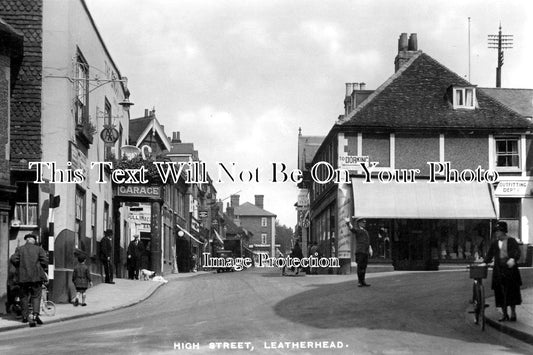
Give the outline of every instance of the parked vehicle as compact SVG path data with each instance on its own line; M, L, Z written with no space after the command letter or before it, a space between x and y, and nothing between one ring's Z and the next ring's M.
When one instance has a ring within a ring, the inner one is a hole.
M225 259L228 258L233 258L233 252L229 250L219 250L217 253L216 257ZM220 267L218 268L217 269L217 273L223 272L227 272L231 271L231 272L235 271L233 267Z

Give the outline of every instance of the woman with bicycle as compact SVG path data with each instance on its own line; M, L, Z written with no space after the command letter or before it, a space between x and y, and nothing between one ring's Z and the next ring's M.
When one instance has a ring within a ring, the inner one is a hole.
M496 307L501 307L503 316L499 321L516 321L516 313L515 306L522 303L520 288L522 284L520 273L517 264L517 262L520 257L520 250L517 241L513 238L507 235L508 230L507 223L503 221L498 221L495 226L494 233L497 239L491 243L487 254L485 258L485 262L489 263L494 260L494 265L492 279L492 287L495 295ZM509 317L507 309L508 305L511 310L511 316Z

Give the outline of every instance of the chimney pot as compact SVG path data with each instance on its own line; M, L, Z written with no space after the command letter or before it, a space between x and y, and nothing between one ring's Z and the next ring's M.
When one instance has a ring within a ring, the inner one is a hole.
M171 134L173 134L172 137L172 141L170 142L175 143L181 143L180 136L180 132L178 131L176 131Z
M353 88L353 84L351 83L346 83L346 97L348 97L352 94Z
M145 114L144 115L145 117L149 117L149 109L145 109Z
M411 51L416 51L418 50L417 43L417 35L416 33L412 33L409 38L408 46L408 50Z
M366 86L366 83L362 82L361 84L360 82L360 90L365 90Z
M355 91L359 90L359 83L353 83L353 91Z
M408 50L408 42L407 33L402 33L399 38L398 45L398 50L399 52Z

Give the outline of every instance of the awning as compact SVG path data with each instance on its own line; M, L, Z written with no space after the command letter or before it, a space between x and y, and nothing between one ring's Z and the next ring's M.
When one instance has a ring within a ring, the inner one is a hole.
M491 186L487 183L447 183L440 181L433 183L421 180L411 183L399 183L395 182L385 183L380 182L366 183L360 178L352 178L352 184L354 203L354 216L367 218L424 219L496 219L496 215L492 197Z
M224 244L224 242L216 230L217 229L213 229L213 231L214 231L217 238L220 242L220 244L221 242L223 246Z
M202 244L202 242L193 236L186 230L178 224L176 224L177 227L186 234L193 240L200 244Z

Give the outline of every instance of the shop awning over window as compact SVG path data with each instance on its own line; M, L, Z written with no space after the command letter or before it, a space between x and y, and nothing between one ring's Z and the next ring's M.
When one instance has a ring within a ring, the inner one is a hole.
M447 183L441 182L431 183L421 180L414 183L383 183L379 182L369 183L364 183L362 179L354 178L352 183L354 202L354 216L367 218L424 219L497 219L492 198L491 187L486 183Z
M204 244L202 242L193 236L185 229L178 224L176 224L177 227L187 235L192 239L190 240L193 240L198 243L200 244Z

